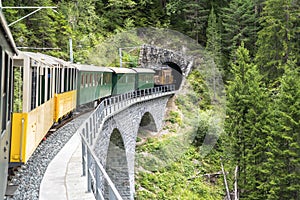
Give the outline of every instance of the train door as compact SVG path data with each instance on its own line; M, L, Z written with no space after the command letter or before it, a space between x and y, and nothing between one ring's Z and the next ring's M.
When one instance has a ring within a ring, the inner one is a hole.
M0 197L4 195L5 190L1 190L6 188L7 179L4 177L7 177L7 172L9 160L10 137L11 128L10 127L12 100L11 102L12 92L12 77L11 79L12 74L11 69L12 65L12 61L10 57L6 52L2 50L0 45L0 81L1 85L0 92L1 96L0 101L1 114L0 119L0 148L1 146L0 153L0 177L5 179L0 181Z

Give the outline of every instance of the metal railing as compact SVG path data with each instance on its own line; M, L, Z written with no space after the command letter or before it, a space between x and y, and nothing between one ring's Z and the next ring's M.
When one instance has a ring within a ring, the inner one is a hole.
M93 151L94 141L96 141L97 137L100 132L105 121L112 116L134 104L172 94L174 94L175 90L175 85L167 85L163 86L140 90L118 95L108 98L101 102L95 110L81 126L77 131L81 135L82 141L82 158L83 176L87 175L88 183L87 187L89 192L93 191L96 200L104 199L104 195L102 190L105 186L104 182L108 185L109 189L109 199L114 199L123 200L120 194L111 180L100 161Z

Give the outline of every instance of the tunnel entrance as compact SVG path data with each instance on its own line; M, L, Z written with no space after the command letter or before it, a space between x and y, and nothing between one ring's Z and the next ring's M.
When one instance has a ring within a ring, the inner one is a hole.
M155 67L156 75L159 75L161 78L161 83L157 85L162 85L175 84L175 88L177 91L180 87L182 82L183 76L181 68L176 64L172 62L165 62L160 66L156 68Z
M127 159L124 143L121 134L118 129L114 129L111 135L108 150L106 165L106 171L109 176L119 192L123 199L130 199L130 188L129 175ZM106 197L109 199L114 199L114 195L110 188L106 183L105 185L105 189Z

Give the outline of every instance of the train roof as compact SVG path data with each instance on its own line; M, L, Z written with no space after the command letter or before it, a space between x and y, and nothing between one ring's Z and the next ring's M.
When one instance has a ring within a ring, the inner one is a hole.
M7 39L11 48L12 48L12 51L17 54L18 52L18 51L16 47L15 43L10 30L8 26L4 16L1 9L0 10L0 20L1 28L4 30L0 30L3 32L3 35L6 35L8 39Z
M138 73L153 73L154 75L155 71L149 68L132 68L132 70L136 71Z
M124 73L132 74L136 74L137 72L129 68L125 68L115 67L109 67L111 70L117 74L126 74Z
M36 53L36 56L42 60L52 65L57 65L59 64L65 66L72 67L72 63L68 62L58 58L48 55L40 53Z
M114 72L109 68L105 67L101 67L92 65L82 64L73 64L75 67L76 68L80 71L92 71L107 72Z

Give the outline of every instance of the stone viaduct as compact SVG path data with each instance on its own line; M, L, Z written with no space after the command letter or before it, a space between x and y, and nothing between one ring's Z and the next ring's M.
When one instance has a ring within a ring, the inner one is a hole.
M120 199L115 194L109 182L112 181L121 198L124 199L134 199L135 188L134 183L134 179L135 151L137 135L140 128L153 131L157 131L162 128L165 111L168 100L175 92L175 87L173 91L168 90L156 92L155 90L146 92L149 96L137 98L135 94L127 94L105 100L81 127L78 131L81 134L83 143L83 165L84 175L87 171L88 179L88 190L93 192L97 199ZM159 64L167 64L184 76L188 74L191 68L191 61L185 60L183 56L177 53L164 49L153 47L155 46L144 45L141 50L140 62L142 67L149 67L153 68Z

